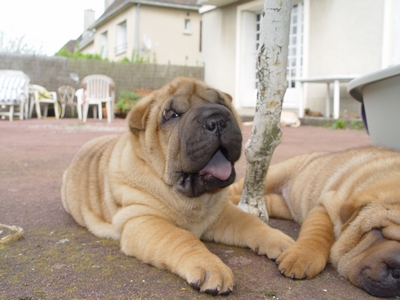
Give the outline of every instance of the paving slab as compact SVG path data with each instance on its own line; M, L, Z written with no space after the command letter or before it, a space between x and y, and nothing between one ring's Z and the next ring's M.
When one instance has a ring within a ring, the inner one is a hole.
M25 238L0 247L0 299L211 299L215 297L196 292L182 279L166 271L161 270L122 254L118 242L97 238L81 227L65 212L61 204L60 191L63 173L78 150L85 142L95 137L108 134L119 134L125 130L125 120L117 119L109 125L105 120L89 119L88 124L81 124L75 119L56 120L51 118L40 120L36 119L8 121L0 119L0 223L21 226L24 230ZM229 299L378 299L355 287L328 265L322 273L310 280L293 280L280 275L274 262L245 249L214 243L206 243L209 250L219 256L233 271L235 278L235 288ZM366 131L346 130L334 130L320 127L302 126L297 128L283 127L283 141L274 152L272 165L293 156L314 151L337 151L371 144ZM298 225L290 221L271 219L269 224L296 238L299 230ZM237 165L238 178L245 175L245 159L243 155ZM250 135L251 125L243 125L244 145Z

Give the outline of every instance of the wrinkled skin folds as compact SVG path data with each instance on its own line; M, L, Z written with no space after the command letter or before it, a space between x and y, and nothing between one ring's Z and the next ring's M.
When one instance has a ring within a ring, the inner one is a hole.
M334 153L314 153L297 156L269 168L264 188L266 205L270 216L293 220L302 225L296 242L276 258L276 262L281 273L285 276L296 279L310 279L319 274L330 261L340 274L358 287L377 297L389 297L400 296L400 152L377 147L365 147ZM239 201L243 180L230 187L231 200L235 203Z
M168 270L186 280L194 289L213 295L227 295L233 291L234 279L232 270L218 257L209 251L202 241L210 241L249 248L274 260L293 243L292 239L280 231L269 227L255 216L245 213L229 201L227 187L235 181L234 163L240 158L242 141L240 119L232 105L232 97L197 80L188 78L178 78L140 100L128 114L126 132L119 136L104 136L91 140L80 149L64 174L61 195L64 208L80 225L85 227L96 236L120 240L122 252L154 266Z

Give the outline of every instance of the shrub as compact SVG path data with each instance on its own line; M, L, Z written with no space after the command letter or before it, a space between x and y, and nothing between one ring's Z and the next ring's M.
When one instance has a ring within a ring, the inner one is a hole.
M103 59L100 54L84 54L79 51L71 52L70 52L65 48L67 47L64 47L58 51L55 55L56 56L61 56L74 59L84 59L91 60L89 59L96 60L106 60L108 59Z
M129 111L135 105L137 101L141 96L133 91L119 90L117 98L118 100L115 105L115 110L117 114L126 115Z
M344 120L342 119L338 119L335 121L336 122L332 124L332 128L335 129L345 129L347 124L348 123Z

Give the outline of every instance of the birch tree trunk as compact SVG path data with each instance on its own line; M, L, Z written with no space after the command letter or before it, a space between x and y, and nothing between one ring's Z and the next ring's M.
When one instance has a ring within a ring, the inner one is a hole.
M287 88L287 81L286 76L290 23L292 4L292 0L265 0L264 7L261 18L261 27L260 46L258 52L257 68L259 81L258 88L256 109L251 136L245 147L246 163L246 174L243 192L239 203L239 207L246 211L256 215L266 223L268 220L268 213L265 204L263 195L264 189L264 183L269 165L274 151L281 141L282 135L280 127L280 119L282 108L283 98Z

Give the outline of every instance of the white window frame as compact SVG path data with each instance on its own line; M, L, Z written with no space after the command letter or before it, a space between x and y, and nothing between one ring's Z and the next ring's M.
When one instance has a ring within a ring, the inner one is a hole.
M115 55L119 55L125 53L127 50L127 24L126 20L117 25L116 44L115 51Z
M253 36L249 36L244 27L243 28L243 23L246 16L248 16L247 12L251 12L253 13L261 11L263 9L264 1L262 0L258 0L256 1L252 1L238 6L236 13L236 35L237 33L236 41L236 55L235 90L234 105L236 108L247 107L251 107L252 104L251 101L245 101L249 98L244 99L243 96L247 92L243 89L248 89L252 84L252 78L248 78L242 74L247 73L243 68L249 68L253 66L253 62L248 61L249 59L252 60L252 58L247 55L244 47L248 44L247 39L250 39L249 43L253 41ZM244 58L247 61L243 61ZM256 63L254 60L254 65ZM253 51L256 52L256 49Z
M290 31L288 51L288 63L287 70L288 88L296 88L296 83L294 79L302 77L303 73L303 60L304 28L304 21L303 23L304 16L303 3L299 3L297 4L293 4L291 19Z
M104 60L104 58L108 58L109 51L108 50L108 31L104 31L100 36L100 44L101 50L100 48L101 54L101 56Z
M249 38L248 32L244 27L244 23L246 19L251 22L248 24L254 24L253 32L257 35L257 23L258 25L257 14L261 12L265 1L254 1L252 2L243 4L238 6L237 11L237 19L236 58L236 88L235 92L236 96L234 105L238 108L245 107L255 107L257 86L257 78L256 59L254 59L254 64L248 61L249 57L254 55L257 51L256 47L258 43L256 36ZM290 57L288 52L288 71L293 70L293 67L289 70L289 60L291 64L295 58L295 71L291 72L297 76L290 76L289 71L288 74L288 79L289 83L288 90L291 88L295 88L294 77L298 78L303 75L304 58L303 57L304 49L303 45L304 39L304 24L303 19L301 19L302 28L301 29L301 36L296 38L296 45L289 46L289 51L295 47L297 52L300 50L300 56L294 56ZM254 65L255 75L254 79L248 78L244 74L252 74L249 71ZM254 50L251 46L255 53L248 54L249 48L246 47L253 42L255 43ZM308 0L300 0L293 3L294 6L301 6L302 10L304 6L303 2ZM284 101L284 107L286 103L291 107L295 108L298 104L294 103L288 103L291 101ZM297 16L298 20L303 17L304 13ZM254 91L250 92L251 85L255 87ZM293 38L292 33L292 25L291 28L291 38ZM251 80L254 80L255 84L251 84ZM254 14L253 18L248 14ZM285 93L285 100L288 98ZM288 96L291 93L287 91Z
M191 20L187 18L185 18L184 21L184 29L183 33L186 34L191 34Z

